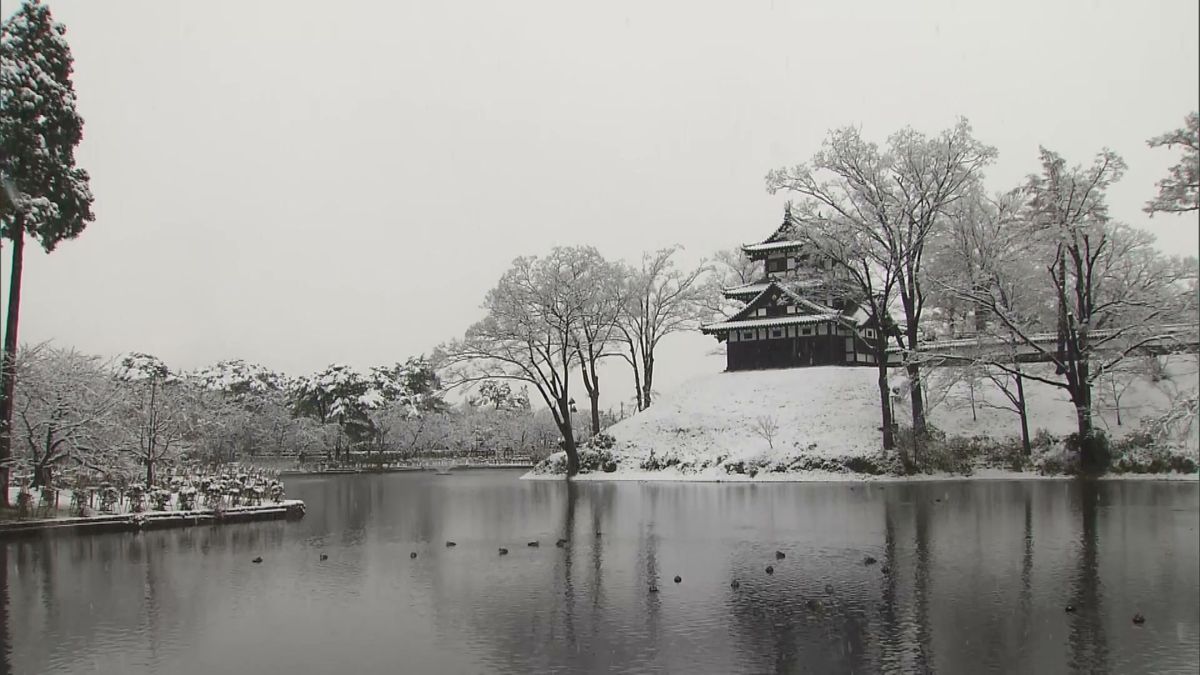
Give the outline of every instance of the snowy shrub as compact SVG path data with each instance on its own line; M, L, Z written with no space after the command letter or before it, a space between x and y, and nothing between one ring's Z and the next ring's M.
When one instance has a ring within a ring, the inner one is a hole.
M26 516L33 511L33 495L23 485L17 495L17 501L18 515L22 517Z
M656 455L652 449L650 453L640 464L640 468L647 471L658 471L681 464L681 458L675 453L666 453L662 455Z
M178 495L178 507L182 510L192 510L196 508L197 489L189 485L180 488Z
M164 511L168 509L172 493L168 490L159 488L152 491L149 496L153 510Z
M1044 428L1038 428L1031 439L1031 447L1034 452L1045 452L1051 449L1058 444L1061 440Z
M137 513L142 511L146 508L143 499L145 491L143 486L135 483L127 487L125 491L125 498L129 501L130 511Z
M551 454L536 465L534 469L535 473L544 474L565 474L567 470L567 459L565 451L560 451Z
M601 450L611 450L617 442L613 436L603 433L598 433L587 441L586 447Z
M904 474L931 473L972 474L972 459L977 449L972 444L971 439L963 437L952 437L948 439L944 432L931 425L927 427L925 437L917 438L911 427L903 426L898 427L896 435L896 445Z
M79 489L75 489L72 494L70 511L73 516L84 517L89 516L90 497L86 490Z
M843 464L844 468L849 471L855 473L874 475L881 475L887 472L886 468L887 464L886 458L882 456L852 456L844 459Z
M100 491L100 510L103 512L112 512L114 511L120 496L117 488L110 485L103 485Z
M1107 471L1112 461L1112 446L1106 434L1100 430L1094 430L1089 438L1081 438L1078 433L1069 434L1063 441L1064 446L1076 459L1077 469L1086 471L1090 474L1101 474ZM1089 445L1093 448L1091 466L1083 466L1079 459L1083 456L1082 450L1085 445Z

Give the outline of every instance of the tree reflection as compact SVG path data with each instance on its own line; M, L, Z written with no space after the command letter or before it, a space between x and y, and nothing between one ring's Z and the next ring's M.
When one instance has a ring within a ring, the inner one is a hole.
M574 549L576 544L575 531L576 507L578 500L579 486L573 481L565 481L566 501L564 516L563 537L566 541L563 563L563 622L568 647L574 650L578 649L575 630L575 590L572 576L573 568Z
M914 495L915 507L915 526L914 530L915 546L914 596L917 647L915 668L917 672L930 672L929 658L932 653L929 602L930 588L930 557L929 526L930 510L928 497L919 492Z
M11 664L12 640L12 633L10 629L9 565L8 556L10 546L6 543L0 543L0 675L7 675L12 672Z
M1079 481L1072 493L1079 498L1078 506L1081 518L1080 545L1075 573L1071 586L1070 601L1075 608L1070 623L1068 642L1070 649L1070 668L1075 671L1108 672L1108 651L1102 616L1097 521L1101 496L1101 486L1097 481Z

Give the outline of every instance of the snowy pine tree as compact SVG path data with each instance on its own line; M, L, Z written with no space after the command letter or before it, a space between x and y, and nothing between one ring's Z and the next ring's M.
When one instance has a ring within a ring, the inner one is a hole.
M49 253L59 242L77 236L93 218L88 174L75 166L74 150L82 138L83 121L76 110L76 99L72 82L73 60L64 25L54 22L48 7L34 0L26 3L0 28L0 146L0 231L13 245L10 288L0 375L0 489L0 503L6 504L11 457L12 408L24 238L31 235Z

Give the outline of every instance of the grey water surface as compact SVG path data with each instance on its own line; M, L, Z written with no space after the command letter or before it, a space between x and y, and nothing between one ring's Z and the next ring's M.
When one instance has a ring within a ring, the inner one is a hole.
M471 673L620 672L725 673L812 672L1195 673L1200 655L1200 490L1196 483L1039 481L882 484L575 484L523 481L515 471L459 471L447 476L423 473L292 479L287 492L309 506L304 520L121 534L48 538L0 544L0 670L17 673Z

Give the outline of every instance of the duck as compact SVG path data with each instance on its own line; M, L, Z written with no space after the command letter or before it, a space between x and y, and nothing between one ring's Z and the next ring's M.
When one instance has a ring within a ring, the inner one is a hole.
M454 547L457 545L456 542L452 541L446 541L445 546L448 547Z
M674 578L674 583L678 584L682 582L682 577L678 575L677 574Z
M735 579L731 581L730 587L734 589L736 589L740 587L740 582L736 579Z
M319 560L324 561L328 559L328 555L323 553L319 555Z
M501 547L498 550L499 555L507 555L509 552L507 548Z
M775 572L773 566L769 565L765 568L765 572L769 575L771 575Z
M556 546L561 548L562 547L563 547L568 543L568 539L558 539L556 542Z
M414 559L418 556L417 552L414 551L410 553L410 559Z
M808 599L805 604L807 608L811 611L817 612L822 611L823 605L820 600L814 599Z
M863 565L872 565L878 562L873 556L867 555L863 560Z
M777 551L776 550L775 555L776 560L780 560L785 559L786 555L781 551Z
M1141 625L1145 623L1146 619L1145 619L1144 615L1139 612L1135 614L1132 618L1132 622L1137 625Z
M263 558L260 556L253 558L252 562L256 564L260 564L263 562Z
M527 546L530 547L539 547L540 543L537 541L530 541L532 542L528 542Z
M1071 613L1076 611L1076 609L1074 605L1069 604L1065 606L1064 611L1068 613Z

